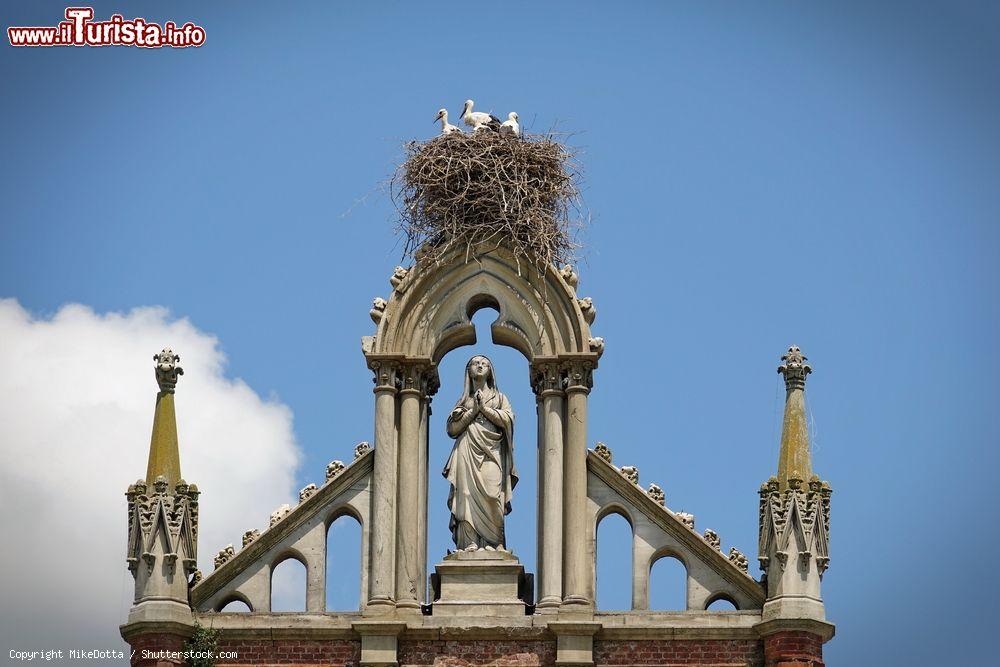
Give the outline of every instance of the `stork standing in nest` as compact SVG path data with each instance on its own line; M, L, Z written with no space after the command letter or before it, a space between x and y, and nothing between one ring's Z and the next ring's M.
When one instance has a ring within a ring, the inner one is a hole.
M499 132L501 125L500 119L490 113L478 112L473 111L474 101L470 99L465 102L462 113L460 117L466 124L472 128L474 132L484 127L489 127Z
M443 108L439 110L434 122L440 121L442 126L441 135L448 135L454 132L460 132L460 128L452 124L448 123L448 114L447 110Z
M519 118L517 112L510 112L507 121L504 121L500 129L501 134L511 134L515 136L520 136L521 129L519 123Z

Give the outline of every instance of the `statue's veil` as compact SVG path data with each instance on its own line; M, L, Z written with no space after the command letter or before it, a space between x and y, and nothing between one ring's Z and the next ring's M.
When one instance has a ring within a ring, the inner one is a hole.
M470 376L469 369L474 359L481 358L486 359L489 363L490 369L490 373L487 379L487 386L494 391L498 391L497 387L495 367L491 359L485 355L477 354L470 358L466 365L464 373L464 389L462 394L458 400L455 407L461 407L467 399L473 395L473 385Z

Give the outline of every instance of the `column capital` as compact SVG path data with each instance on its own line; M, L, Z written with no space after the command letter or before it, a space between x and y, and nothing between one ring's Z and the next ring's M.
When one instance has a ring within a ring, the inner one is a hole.
M400 389L400 393L410 393L425 394L429 384L429 374L431 370L430 364L425 362L401 362L398 366L398 375L399 373L398 385Z
M573 359L562 363L566 387L567 392L583 392L588 393L593 386L593 378L594 362L589 360Z
M531 383L534 393L539 396L554 395L563 395L565 380L565 376L561 364L556 361L547 361L549 362L533 363L530 368L531 372Z
M369 361L368 366L374 372L373 382L375 386L374 392L390 392L395 393L399 389L401 384L400 375L400 362L393 360L380 359Z

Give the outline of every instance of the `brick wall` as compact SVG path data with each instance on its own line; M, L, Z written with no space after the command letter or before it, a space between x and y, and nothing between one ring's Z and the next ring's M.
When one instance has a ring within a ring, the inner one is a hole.
M818 636L803 632L780 632L768 637L762 642L751 640L595 640L594 645L594 663L598 667L699 665L705 667L824 667L821 642ZM556 664L556 642L549 640L403 640L399 641L398 658L400 667L550 667ZM360 660L360 642L355 640L234 639L220 641L219 652L235 653L238 657L218 660L218 664L233 667L258 665L358 667ZM184 651L183 640L170 635L149 634L134 638L133 649L162 649ZM138 654L134 667L175 667L175 663L159 661L140 661Z
M458 667L488 665L492 667L539 667L555 665L556 647L555 641L479 640L450 641L428 640L426 641L399 641L398 658L400 667L432 666L439 667Z
M695 665L724 667L759 667L764 664L761 642L750 640L638 640L634 641L614 640L594 641L594 661L596 666L653 665L669 666L678 665Z
M233 659L220 659L217 664L234 666L247 665L320 665L341 667L357 667L360 660L360 642L351 640L252 640L221 640L219 647L220 652L234 653L238 656Z
M819 636L811 633L799 631L784 631L767 636L764 640L765 650L767 658L766 667L825 667L822 658L822 642Z
M177 667L184 663L179 657L163 656L159 655L164 652L169 652L173 654L182 654L185 650L185 639L177 635L166 633L157 633L153 632L135 636L130 639L130 644L134 654L130 662L133 667Z

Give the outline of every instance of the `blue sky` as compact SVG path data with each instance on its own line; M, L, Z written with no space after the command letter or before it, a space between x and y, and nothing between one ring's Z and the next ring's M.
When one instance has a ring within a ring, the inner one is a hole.
M984 639L993 595L983 585L1000 543L993 484L1000 442L996 406L1000 184L1000 10L986 3L565 3L504 3L479 14L463 4L369 3L211 3L95 2L95 14L197 22L207 29L201 49L2 49L4 153L0 183L0 293L43 317L74 301L104 312L158 304L220 338L230 375L290 406L303 456L299 484L320 480L324 465L372 435L372 395L359 341L373 329L367 313L373 296L388 296L388 275L402 257L391 205L382 187L407 140L431 137L438 107L457 113L467 96L500 115L516 109L527 129L568 131L585 167L584 197L594 221L584 238L580 292L593 297L599 311L593 330L608 341L591 397L590 441L607 441L618 463L638 465L643 483L659 482L670 506L685 511L755 558L758 486L776 467L782 393L775 367L788 344L800 344L816 369L808 384L816 470L833 485L832 562L823 585L828 614L839 634L825 649L829 664L943 664L961 644L970 663L993 655ZM524 361L516 352L484 344L451 353L442 364L439 416L460 391L461 366L473 351L487 351L520 416L515 551L534 566L533 404ZM48 2L5 3L3 25L55 25L65 4ZM444 480L431 478L432 563L447 545ZM434 423L431 465L443 465L449 445L441 423ZM215 493L253 493L250 489L203 489L206 508ZM608 577L622 576L612 556L599 564ZM604 587L603 606L622 607L611 587Z

